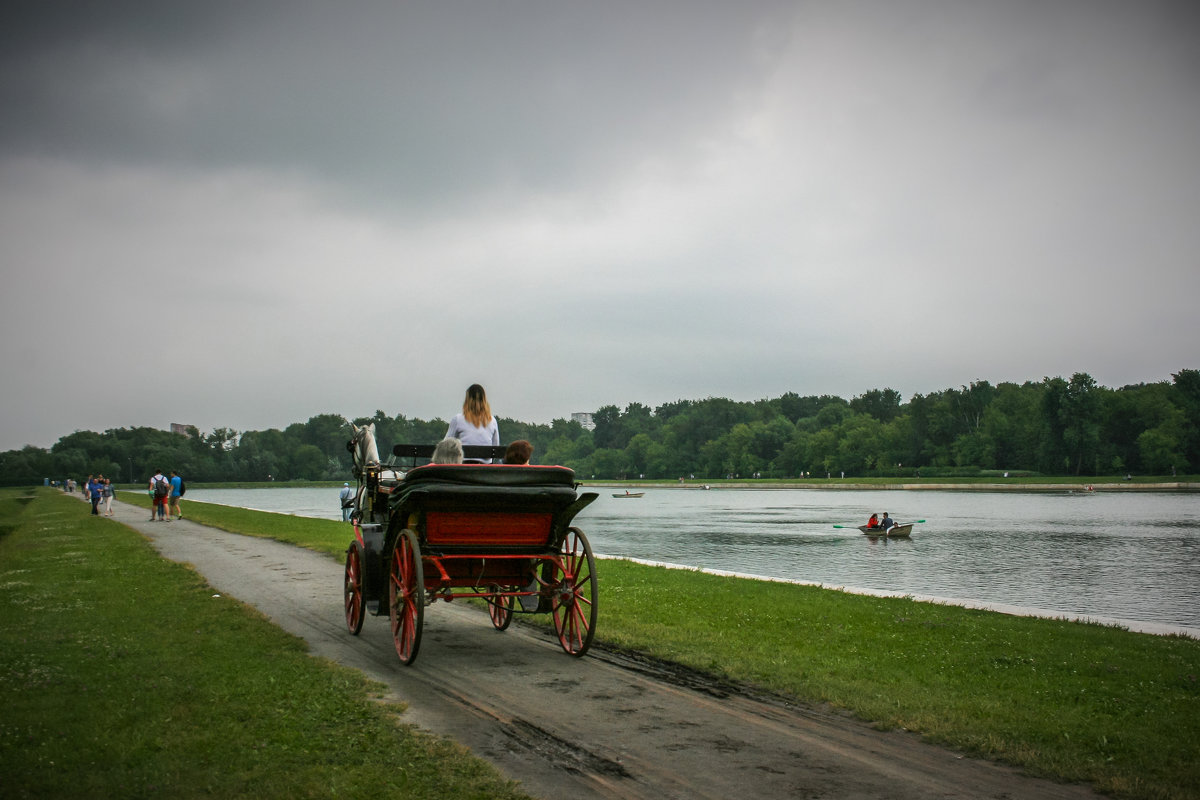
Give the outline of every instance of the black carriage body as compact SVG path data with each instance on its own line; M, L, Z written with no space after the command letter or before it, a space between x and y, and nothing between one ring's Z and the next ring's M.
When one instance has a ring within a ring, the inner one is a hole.
M385 556L391 553L400 532L406 528L416 535L426 564L425 587L431 592L496 585L511 586L530 583L537 558L554 554L571 519L590 498L579 504L572 470L562 467L491 465L427 465L411 470L392 498Z
M598 497L595 493L578 494L573 470L557 466L482 464L426 464L395 472L396 479L372 481L368 472L369 510L355 519L355 538L347 552L345 591L347 623L351 633L359 633L364 614L389 615L401 663L412 664L419 648L424 608L434 601L461 598L485 598L494 627L504 631L520 599L523 613L552 613L560 643L570 655L581 656L588 650L596 621L596 581L593 555L584 533L571 525L577 513ZM427 459L433 446L397 445L394 454ZM467 457L494 458L503 448L463 448Z
M513 587L530 583L537 560L555 555L575 515L597 497L594 493L577 494L573 471L566 467L471 464L440 465L430 464L410 469L396 485L381 487L381 496L388 503L387 522L357 525L355 546L359 547L363 573L363 590L370 614L387 615L387 567L400 533L407 528L415 534L426 564L425 587L429 592L496 585Z

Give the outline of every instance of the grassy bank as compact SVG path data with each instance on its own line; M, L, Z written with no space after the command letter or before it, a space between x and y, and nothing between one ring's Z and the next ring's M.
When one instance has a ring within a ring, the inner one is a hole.
M600 568L602 612L599 635L606 641L809 701L827 702L886 728L906 728L961 751L1024 766L1033 774L1091 783L1120 797L1200 797L1200 772L1195 759L1195 743L1200 737L1200 641L1176 637L1155 637L1096 625L1017 617L895 598L864 597L827 590L650 568L622 561L605 561Z
M1200 765L1194 757L1194 742L1200 741L1200 641L1144 635L1095 625L1016 617L894 598L865 597L827 590L661 569L618 560L601 563L598 641L680 663L810 702L828 702L885 728L903 727L965 752L1019 764L1035 774L1089 782L1121 798L1190 798L1200 796ZM185 501L185 516L224 529L291 541L340 557L350 536L346 524L192 503ZM140 492L128 498L147 506Z
M87 514L82 503L55 492L40 492L31 503L21 490L0 491L0 765L0 798L262 797L423 797L524 798L513 785L460 747L399 724L396 707L379 701L380 688L353 671L308 657L303 643L236 601L215 595L192 570L160 559L143 538L124 526Z

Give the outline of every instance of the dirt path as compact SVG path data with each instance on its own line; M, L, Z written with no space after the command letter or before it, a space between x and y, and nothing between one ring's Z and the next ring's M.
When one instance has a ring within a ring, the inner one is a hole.
M398 662L385 617L368 617L358 638L345 631L342 607L342 565L328 557L285 544L222 532L187 521L149 522L145 510L118 502L116 519L144 533L166 558L192 565L218 591L255 606L283 628L309 642L312 653L356 669L389 686L395 696L409 704L405 720L460 741L539 797L608 798L920 798L1098 798L1085 788L1032 779L1008 768L961 757L900 732L879 732L837 713L763 699L692 674L595 648L582 660L566 656L551 636L519 624L497 633L482 611L459 604L437 603L427 609L420 658L408 669Z

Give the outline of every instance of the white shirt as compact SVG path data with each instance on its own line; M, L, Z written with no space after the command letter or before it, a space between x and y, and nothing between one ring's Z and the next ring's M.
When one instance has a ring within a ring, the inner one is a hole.
M487 445L498 446L500 442L496 420L494 415L484 427L476 427L466 420L463 414L459 412L450 422L445 438L457 438L464 445ZM483 459L489 463L492 459Z

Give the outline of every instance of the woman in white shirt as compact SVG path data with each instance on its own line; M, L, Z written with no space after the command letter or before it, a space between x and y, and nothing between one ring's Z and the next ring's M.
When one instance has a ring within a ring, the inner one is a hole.
M498 446L500 442L497 423L492 413L483 387L477 384L473 384L467 389L461 413L455 415L449 425L445 438L454 438L460 440L463 445L487 445ZM492 459L486 459L485 462L490 463Z

